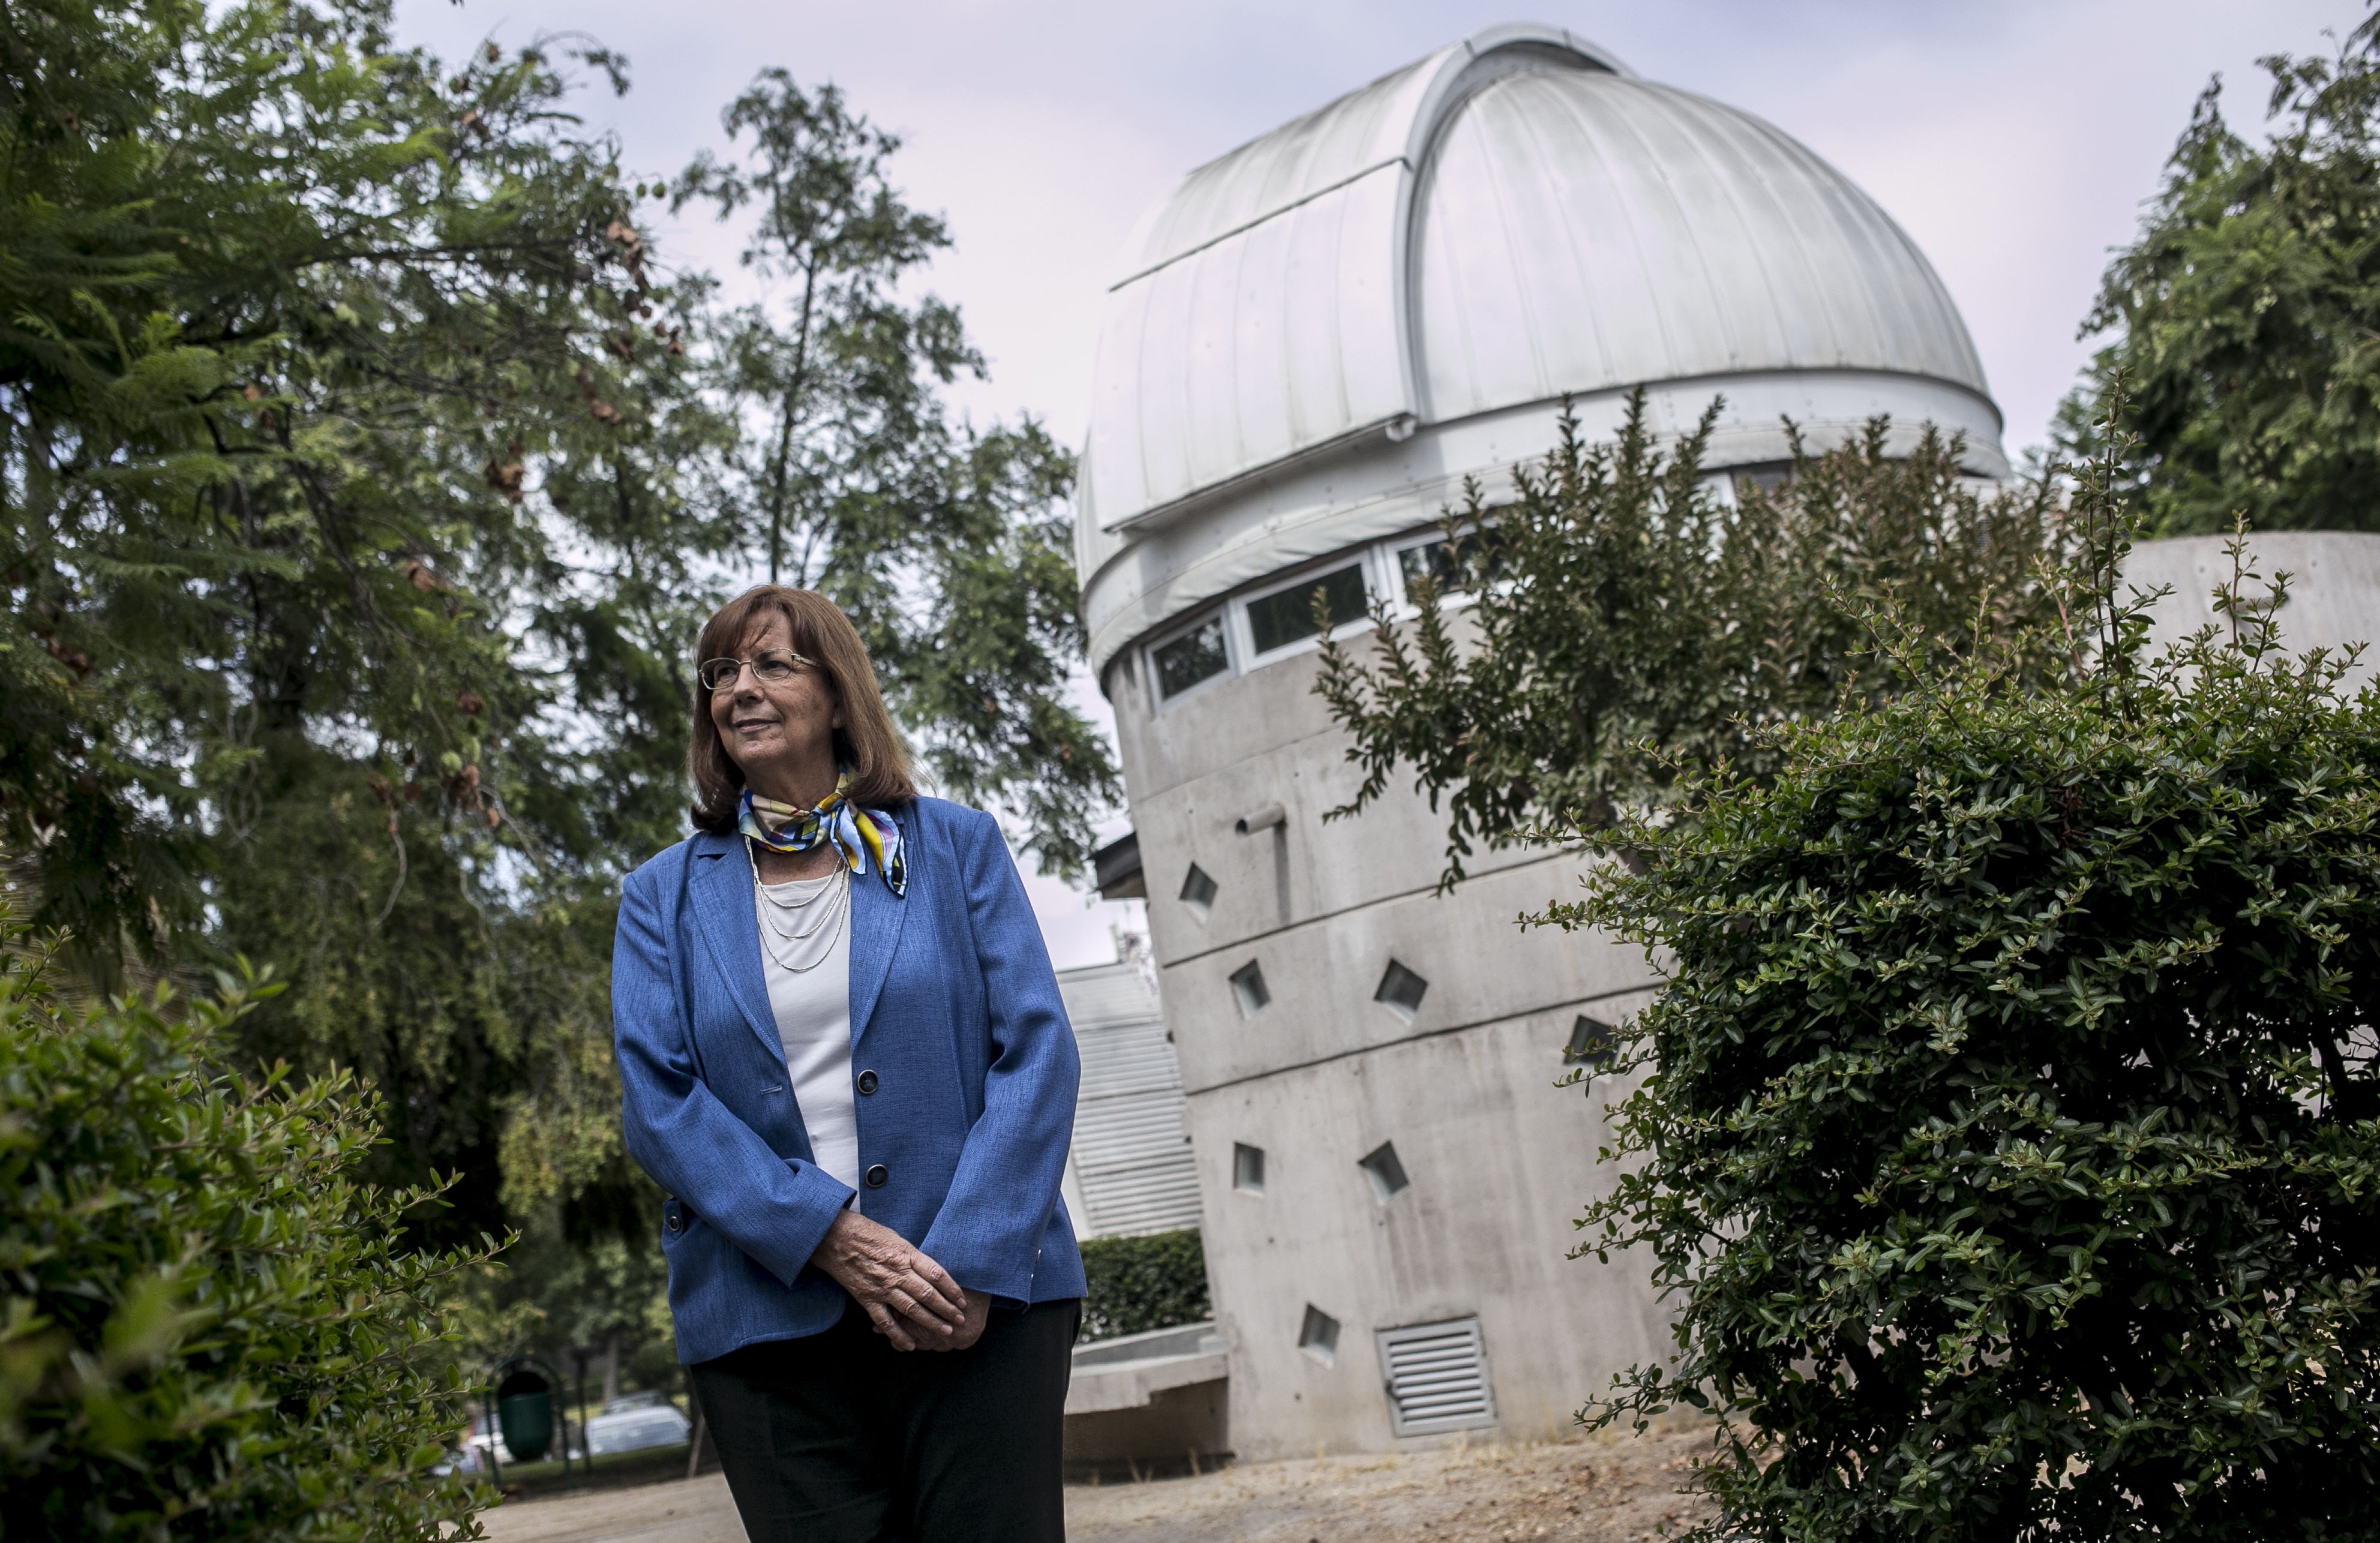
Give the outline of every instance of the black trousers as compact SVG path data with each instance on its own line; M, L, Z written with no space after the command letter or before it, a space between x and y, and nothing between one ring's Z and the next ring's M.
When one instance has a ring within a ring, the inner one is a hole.
M962 1352L895 1352L854 1303L836 1325L818 1336L752 1345L690 1368L697 1395L750 1543L1062 1543L1064 1534L1062 1487L1062 1415L1082 1303L1071 1298L1006 1312L995 1309L979 1342Z

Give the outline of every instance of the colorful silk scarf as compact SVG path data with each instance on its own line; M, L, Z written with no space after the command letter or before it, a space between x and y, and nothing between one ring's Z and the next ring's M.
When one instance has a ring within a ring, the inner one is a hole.
M834 792L814 808L801 808L755 795L747 787L739 803L738 830L747 837L778 853L799 853L824 842L832 843L855 874L866 874L871 857L890 889L898 896L905 893L906 872L899 827L889 813L856 807L847 796L853 774L847 766L840 771Z

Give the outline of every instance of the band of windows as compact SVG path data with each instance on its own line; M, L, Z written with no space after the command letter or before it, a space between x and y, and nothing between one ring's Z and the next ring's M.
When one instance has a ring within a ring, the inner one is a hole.
M1149 677L1160 703L1176 698L1208 682L1301 651L1319 638L1324 618L1332 629L1364 620L1375 596L1386 591L1397 603L1407 603L1412 582L1426 573L1446 592L1453 592L1460 574L1456 558L1442 533L1409 537L1365 549L1273 587L1226 601L1148 648Z

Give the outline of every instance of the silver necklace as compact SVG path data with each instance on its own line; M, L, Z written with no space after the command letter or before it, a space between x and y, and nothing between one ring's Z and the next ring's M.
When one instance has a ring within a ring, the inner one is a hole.
M751 864L763 927L763 947L772 962L791 973L807 973L822 964L839 941L849 908L849 869L840 863L823 884L796 899L783 899L760 881L756 853ZM780 916L795 917L790 923L779 920Z

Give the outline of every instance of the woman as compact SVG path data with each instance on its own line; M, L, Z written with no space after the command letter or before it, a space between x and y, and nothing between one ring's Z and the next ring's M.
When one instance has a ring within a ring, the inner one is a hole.
M755 1542L1062 1538L1060 1428L1085 1276L1059 1190L1076 1094L1079 1063L1043 944L1003 840L988 814L917 795L863 645L846 616L816 592L768 586L725 605L703 629L691 751L697 833L639 868L625 883L613 963L614 1017L627 1150L666 1189L663 1240L676 1335L747 1532Z

